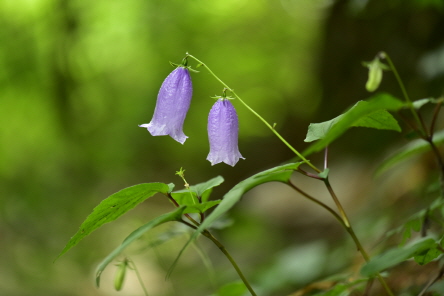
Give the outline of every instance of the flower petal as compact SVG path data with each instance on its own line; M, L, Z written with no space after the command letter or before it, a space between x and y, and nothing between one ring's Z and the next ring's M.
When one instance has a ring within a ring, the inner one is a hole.
M154 136L169 135L175 140L182 144L184 143L187 137L183 132L183 124L191 102L192 92L192 84L190 75L188 69L184 67L178 67L168 75L162 84L157 99L157 101L153 117L150 123L140 125L140 127L145 127Z
M234 107L228 99L219 99L213 106L209 113L208 122L208 133L210 145L210 151L207 158L211 163L213 165L222 162L232 166L236 164L240 158L244 159L238 149L238 118Z

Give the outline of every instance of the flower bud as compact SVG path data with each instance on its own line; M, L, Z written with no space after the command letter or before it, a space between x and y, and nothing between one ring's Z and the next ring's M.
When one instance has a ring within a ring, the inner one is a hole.
M128 259L125 259L124 261L118 264L118 268L115 277L114 282L114 286L116 290L116 291L120 291L122 289L127 267L129 262Z
M387 66L380 61L378 56L375 59L370 62L364 63L364 66L368 67L369 69L368 79L366 83L366 87L367 91L372 92L376 90L379 86L382 80L383 74L383 70L388 68L387 67Z

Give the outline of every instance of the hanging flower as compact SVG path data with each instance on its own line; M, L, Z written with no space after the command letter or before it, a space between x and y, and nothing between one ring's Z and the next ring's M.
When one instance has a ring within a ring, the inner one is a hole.
M207 158L211 163L213 165L222 162L224 162L229 165L234 166L240 158L244 159L238 149L238 117L235 108L229 100L221 97L213 106L210 111L208 118L208 134L210 145L210 151Z
M157 97L157 101L153 117L150 123L139 125L141 127L147 128L151 135L156 136L169 135L175 140L182 144L184 143L187 137L183 132L183 124L188 110L190 106L192 94L192 83L188 68L183 65L181 65L168 75L168 77L163 82Z

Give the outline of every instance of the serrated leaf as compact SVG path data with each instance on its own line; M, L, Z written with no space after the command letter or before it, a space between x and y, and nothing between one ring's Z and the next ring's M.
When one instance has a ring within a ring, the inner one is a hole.
M184 251L192 241L196 239L198 235L224 214L235 205L246 192L259 185L269 182L288 182L292 174L303 162L296 163L292 163L276 167L256 174L242 181L233 187L229 192L225 194L221 202L215 210L209 215L205 219L181 250L173 263L167 276L169 276L174 268L178 260Z
M81 225L78 231L69 241L65 247L56 259L56 260L70 249L75 246L78 242L98 228L105 224L113 221L145 200L157 193L167 194L169 190L169 185L162 183L145 183L126 188L110 196L102 201L85 220Z
M161 215L145 224L134 231L123 241L121 245L111 252L99 265L96 271L96 284L98 288L100 284L100 277L103 271L109 263L113 261L123 250L136 240L140 238L144 234L151 229L157 226L167 222L173 221L177 221L181 219L182 215L186 210L186 207L180 207L174 211Z
M433 248L431 248L414 256L414 259L418 264L423 265L424 265L430 262L439 257L442 253L439 249L437 249L438 244L435 244L437 245Z
M419 154L424 153L431 150L430 144L421 138L416 140L412 141L396 152L383 161L375 171L375 175L378 176L384 172L388 169L399 163L403 161ZM433 139L434 145L440 145L444 143L444 130L435 133Z
M374 257L366 264L362 268L360 273L364 276L373 276L377 273L394 266L416 255L429 249L434 247L436 244L435 240L430 238L426 238L416 242L412 245L408 245L398 248L391 249L379 255Z
M320 140L313 144L302 153L308 155L324 148L340 136L346 131L352 127L365 127L398 131L401 130L397 122L387 110L392 111L396 111L404 107L405 103L387 94L378 94L365 101L361 101L356 104L350 109L343 114L329 121L318 123L310 124L306 138L304 141L308 142Z

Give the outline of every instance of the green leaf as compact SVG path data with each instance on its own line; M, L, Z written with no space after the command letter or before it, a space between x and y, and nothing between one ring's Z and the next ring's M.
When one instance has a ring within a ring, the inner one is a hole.
M196 205L199 203L195 192L191 192L187 190L179 190L181 191L173 192L172 191L171 195L176 202L180 205Z
M404 229L401 245L405 243L407 240L411 238L411 232L412 230L418 232L421 230L422 223L423 219L423 217L421 217L419 218L410 220L406 223L403 225ZM425 216L425 211L421 211L421 214L422 212Z
M204 221L199 228L200 231L208 227L216 220L223 215L236 204L245 193L257 186L269 182L278 182L287 183L293 173L304 162L299 162L297 163L292 163L276 167L256 174L242 181L233 187L229 192L225 194L220 204Z
M224 178L222 176L218 176L214 178L209 180L209 181L191 186L190 187L191 190L195 192L196 192L197 195L202 197L206 191L210 190L214 187L218 186L224 182Z
M185 189L174 192L172 195L179 204L183 204L179 200L184 202L184 204L194 204L193 201L194 199L197 203L197 196L201 197L201 200L204 202L208 201L210 195L213 187L219 186L224 180L222 176L218 176L206 182L190 186L190 189ZM193 198L192 200L189 191L193 192ZM185 195L187 192L188 196Z
M361 274L364 276L372 276L379 272L396 265L416 255L420 254L425 251L435 247L436 243L434 239L429 238L417 241L416 243L398 248L391 249L371 259L361 270Z
M245 285L242 281L237 281L235 282L229 283L223 286L218 290L216 295L214 296L244 296L247 291L247 289Z
M56 259L56 260L85 237L104 224L113 221L136 206L143 201L157 193L167 194L169 190L169 185L162 183L145 183L126 188L110 196L102 201L85 220L81 225L78 231L69 241L65 247Z
M442 252L437 248L439 244L435 244L437 245L433 248L431 248L414 256L414 259L418 264L423 265L424 265L432 261L442 254Z
M198 235L224 214L235 205L246 192L259 185L269 182L280 182L287 183L292 174L303 162L292 163L276 167L256 174L242 181L233 187L229 192L225 194L221 202L218 206L204 221L193 234L190 239L184 246L177 256L168 273L167 277L170 275L181 255L191 242L196 239Z
M346 280L345 278L345 283L338 283L332 288L326 291L314 294L313 296L344 296L349 295L354 291L360 290L364 284L368 282L369 278L360 278L355 280L351 280L350 275Z
M136 240L140 238L144 234L148 231L157 226L170 221L177 221L181 219L182 215L185 211L187 207L180 207L174 211L161 215L145 224L134 231L123 241L121 245L111 252L99 265L96 271L96 284L99 288L100 282L100 277L103 271L109 263L113 261L123 250Z
M444 99L444 98L434 99L436 98L423 98L425 99L420 99L415 101L412 103L414 108L417 109L419 109L424 105L428 103L434 103L432 104L442 103Z
M340 136L351 127L365 127L398 131L401 130L397 122L387 110L392 111L396 111L406 106L403 102L387 94L379 94L372 97L367 101L361 101L356 104L350 109L343 114L329 121L321 123L312 123L309 127L305 142L319 141L313 144L302 153L308 155L324 148Z
M424 220L425 220L426 215L431 215L434 211L438 209L443 209L444 201L441 196L438 196L436 200L428 207L424 209L422 209L415 213L410 216L404 224L389 231L385 235L386 238L393 236L391 235L402 233L402 237L403 239L400 245L403 245L411 236L411 230L418 232L420 231Z
M378 176L390 168L399 163L403 161L419 154L424 153L431 150L430 144L421 138L416 140L412 141L396 152L383 161L375 171L375 175ZM434 145L440 145L444 143L444 130L435 133L433 139Z

